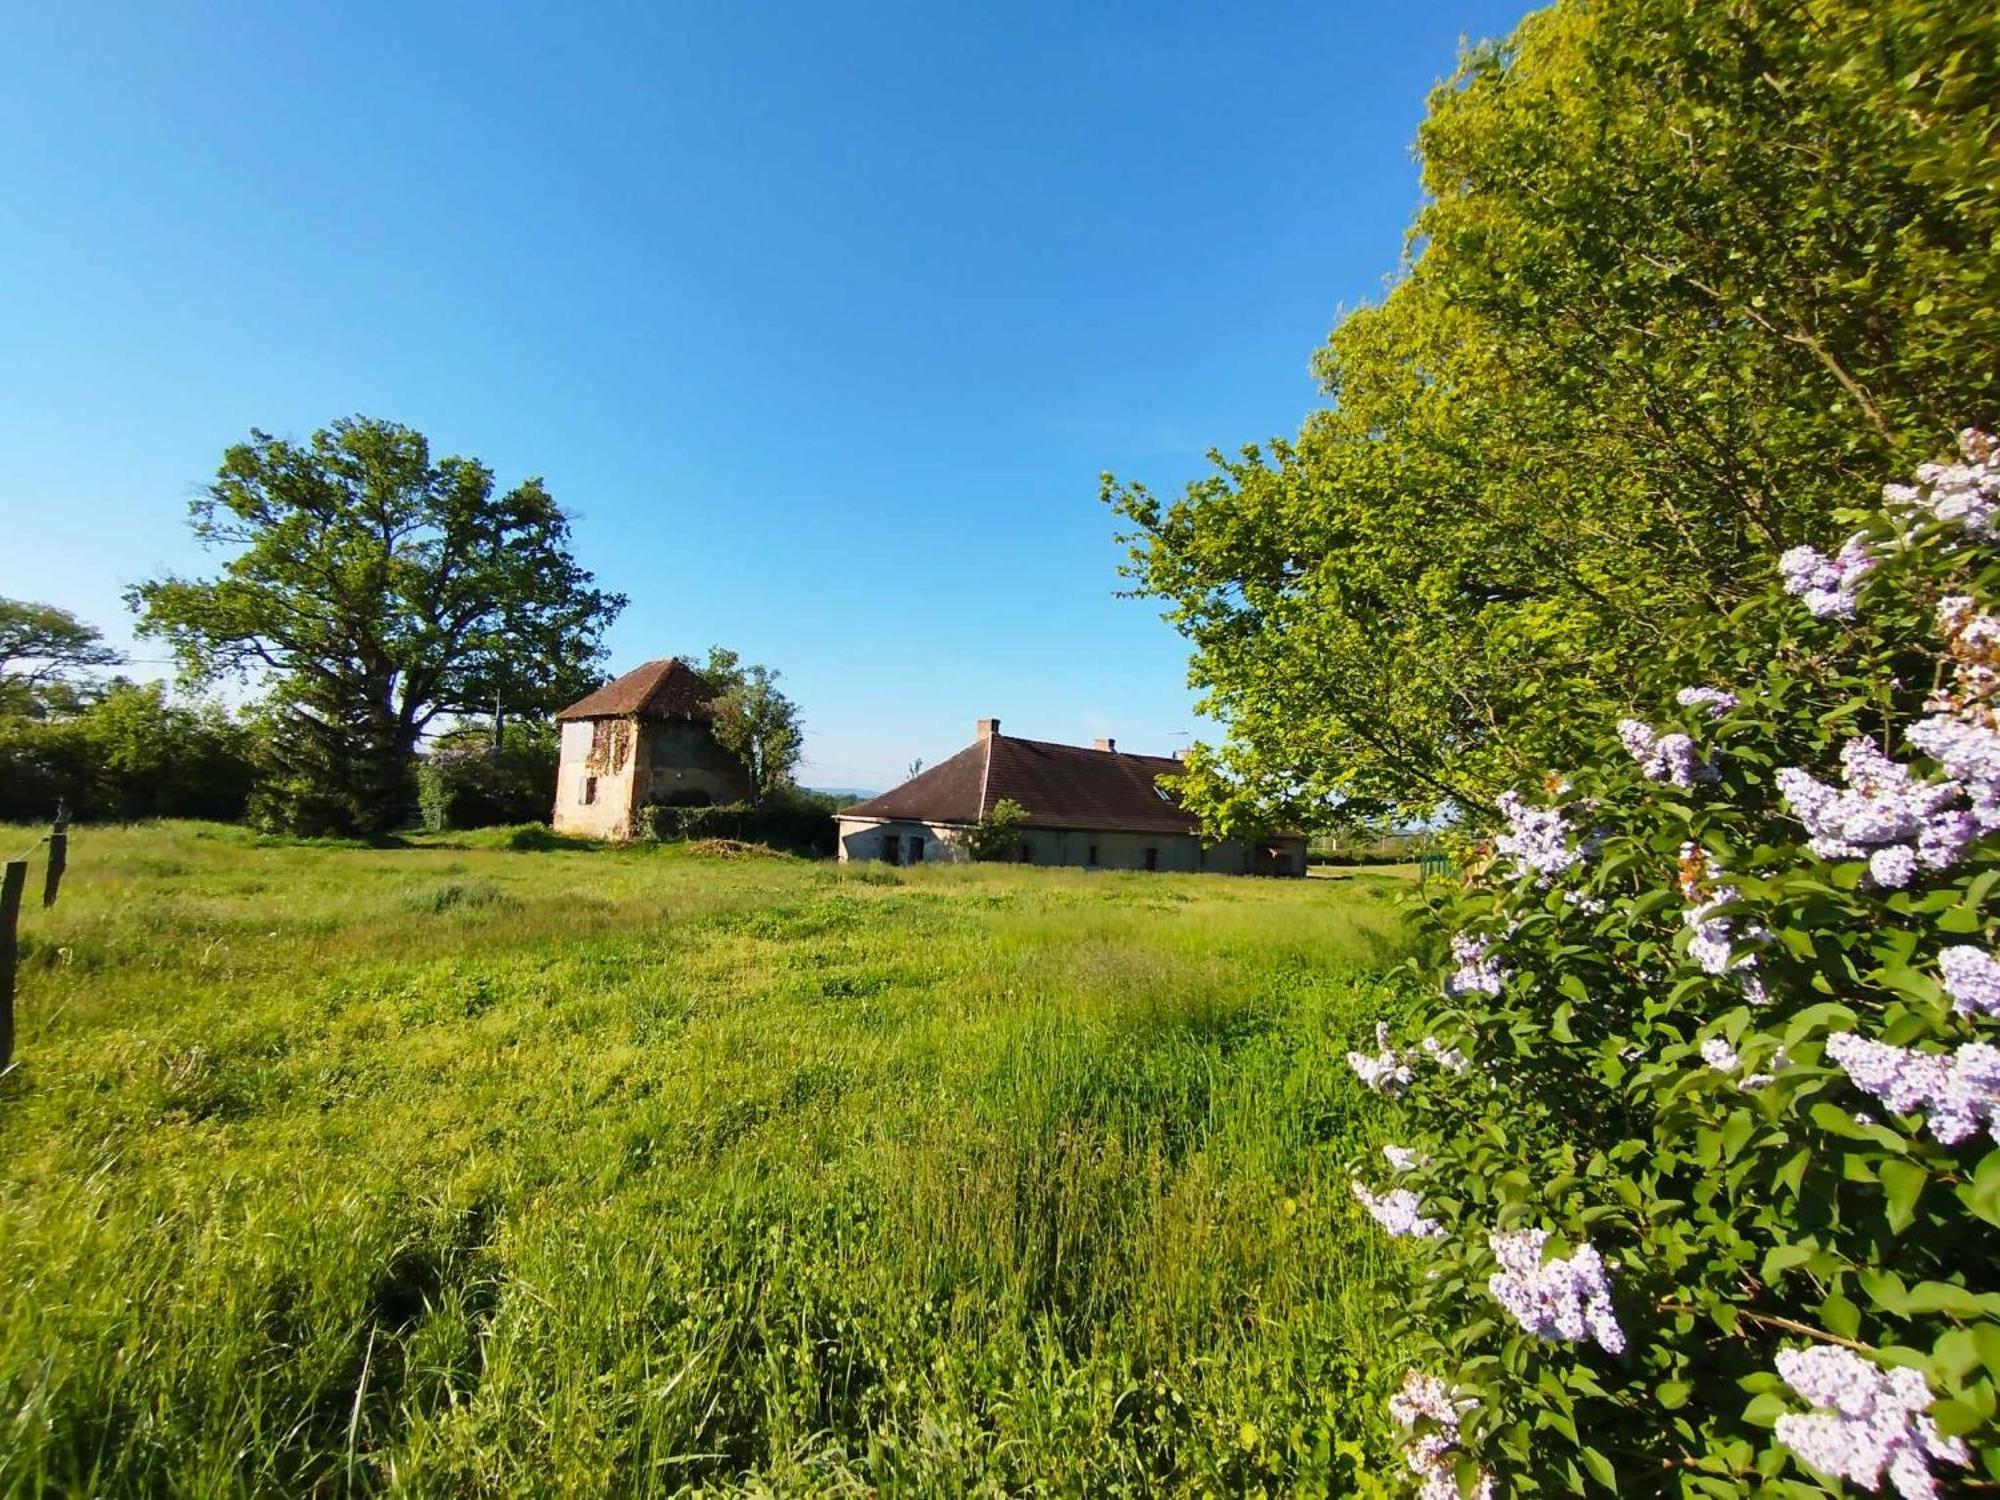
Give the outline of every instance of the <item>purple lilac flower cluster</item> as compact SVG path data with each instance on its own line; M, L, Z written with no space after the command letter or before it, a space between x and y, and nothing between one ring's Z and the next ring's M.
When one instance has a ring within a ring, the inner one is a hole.
M1996 725L1996 697L2000 697L2000 618L1977 612L1970 597L1953 596L1939 603L1938 624L1954 666L1951 684L1928 703L1930 715L1907 731L1908 742L1940 762L1951 780L1964 788L1969 806L1967 815L1979 834L2000 830L2000 725Z
M1478 1405L1473 1399L1456 1397L1440 1378L1412 1370L1407 1372L1401 1390L1389 1398L1389 1412L1393 1423L1414 1435L1406 1448L1406 1459L1412 1472L1420 1478L1419 1500L1459 1500L1460 1492L1455 1475L1454 1460L1460 1448L1461 1420ZM1492 1475L1482 1470L1473 1500L1491 1500ZM1418 1422L1428 1423L1427 1429L1417 1433Z
M1741 1065L1739 1051L1724 1038L1712 1037L1702 1043L1699 1053L1710 1068L1726 1074L1735 1074ZM1754 1091L1767 1085L1774 1080L1776 1072L1787 1066L1788 1058L1784 1049L1779 1047L1770 1060L1770 1070L1747 1074L1737 1081L1737 1087L1747 1091Z
M1389 1163L1392 1169L1398 1172L1406 1172L1423 1165L1426 1159L1414 1149L1386 1143L1382 1148L1382 1154Z
M1832 559L1807 546L1793 547L1780 556L1779 563L1786 593L1799 597L1815 618L1852 619L1860 587L1878 564L1863 533L1850 537Z
M1417 1194L1409 1189L1398 1187L1378 1196L1357 1179L1350 1184L1353 1194L1371 1216L1391 1237L1424 1239L1440 1237L1445 1232L1441 1223L1422 1214L1423 1205Z
M1981 829L1975 814L1953 806L1964 790L1957 781L1918 782L1908 767L1888 759L1869 739L1850 738L1841 752L1844 789L1832 788L1796 766L1778 771L1776 785L1809 834L1808 846L1818 857L1867 859L1871 881L1885 889L1902 889L1923 869L1947 870Z
M1736 695L1725 690L1702 686L1682 688L1675 699L1682 707L1701 708L1710 718L1718 718L1738 706L1739 700Z
M1457 967L1445 980L1444 991L1450 999L1469 994L1499 995L1508 972L1491 953L1491 940L1460 932L1451 939L1452 954Z
M1960 1014L1968 1016L1980 1015L2000 1016L2000 962L1988 951L1973 945L1957 945L1943 951L1939 957L1939 970L1943 986Z
M1660 735L1649 725L1636 719L1623 719L1617 727L1621 741L1638 764L1642 774L1649 780L1665 781L1682 788L1692 787L1696 782L1716 779L1716 770L1702 761L1691 736L1677 732Z
M1581 850L1571 848L1568 842L1569 829L1561 808L1539 808L1528 805L1511 790L1498 798L1498 807L1509 823L1509 831L1495 839L1496 852L1512 857L1518 873L1534 873L1540 886L1576 866L1584 856Z
M1692 932L1687 952L1704 972L1715 975L1734 974L1751 1004L1765 1004L1769 998L1761 979L1754 971L1758 961L1755 953L1736 953L1739 943L1762 943L1769 935L1762 926L1753 924L1738 935L1731 919L1717 913L1740 898L1740 889L1723 881L1724 873L1704 848L1690 844L1682 846L1679 870L1679 886L1690 903L1683 920Z
M1876 1098L1896 1113L1926 1112L1926 1123L1933 1136L1945 1145L1956 1145L1984 1127L2000 1142L2000 1048L1981 1042L1965 1044L1952 1053L1922 1052L1844 1032L1828 1038L1826 1053L1844 1070L1855 1087Z
M1877 1491L1885 1471L1902 1500L1933 1500L1937 1492L1930 1465L1934 1460L1969 1466L1972 1457L1963 1439L1942 1436L1927 1413L1933 1399L1922 1373L1907 1367L1881 1368L1852 1350L1823 1345L1779 1352L1775 1361L1779 1374L1798 1395L1825 1411L1779 1416L1775 1429L1777 1438L1807 1464L1825 1474Z
M1548 1237L1546 1230L1532 1229L1491 1234L1490 1245L1502 1268L1488 1279L1489 1292L1526 1332L1544 1340L1579 1340L1591 1336L1607 1353L1622 1353L1627 1345L1611 1304L1608 1276L1600 1254L1587 1242L1567 1258L1542 1260Z
M1965 789L1970 807L1960 816L1975 836L2000 829L2000 733L1991 724L1972 721L1953 713L1937 713L1911 726L1906 735L1909 743L1938 761L1952 780L1940 785Z
M1957 434L1963 462L1956 464L1926 463L1916 470L1914 485L1888 484L1882 491L1887 509L1952 526L1975 538L1989 540L2000 537L2000 463L2000 443L1974 427Z
M1378 1021L1375 1033L1377 1052L1373 1055L1350 1050L1346 1055L1349 1065L1365 1085L1372 1090L1392 1096L1400 1095L1413 1080L1414 1076L1406 1058L1395 1051L1389 1042L1389 1026Z
M1992 698L2000 684L2000 618L1980 611L1971 596L1953 595L1939 600L1935 615L1938 632L1945 638L1954 666L1954 679L1949 693L1931 707L1963 710Z
M1415 1078L1410 1063L1414 1054L1397 1052L1390 1043L1388 1024L1377 1022L1375 1037L1377 1050L1373 1055L1351 1050L1345 1055L1349 1066L1369 1089L1394 1097L1400 1095ZM1463 1073L1471 1064L1461 1051L1438 1042L1435 1037L1426 1037L1420 1044L1421 1052L1438 1066L1452 1073Z
M1469 1060L1463 1052L1456 1048L1441 1043L1434 1037L1426 1036L1421 1043L1421 1050L1438 1066L1451 1073L1464 1073L1470 1065Z

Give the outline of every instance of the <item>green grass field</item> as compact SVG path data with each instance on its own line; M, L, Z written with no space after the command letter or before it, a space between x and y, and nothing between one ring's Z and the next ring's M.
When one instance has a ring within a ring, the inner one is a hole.
M60 906L26 912L18 1067L0 1085L0 1490L7 1494L634 1494L694 1490L777 1493L1354 1493L1393 1468L1379 1432L1394 1351L1381 1348L1386 1252L1346 1192L1345 1157L1379 1127L1340 1055L1369 1028L1372 977L1398 957L1397 877L1276 882L979 867L856 872L791 859L698 857L679 850L511 849L504 834L384 850L269 842L236 828L81 829Z

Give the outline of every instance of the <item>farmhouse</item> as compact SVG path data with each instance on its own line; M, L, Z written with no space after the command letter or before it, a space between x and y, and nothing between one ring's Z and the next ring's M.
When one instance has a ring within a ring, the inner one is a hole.
M619 677L555 715L560 728L560 754L553 827L558 831L617 839L632 838L639 810L649 805L690 806L742 801L749 793L748 772L741 759L715 741L710 706L717 690L698 672L675 657L649 662Z
M1112 739L1100 739L1090 748L1001 736L998 719L981 719L974 744L891 791L838 812L838 859L908 863L960 857L954 836L986 816L1005 798L1026 809L1016 857L1023 863L1115 869L1282 875L1305 874L1305 839L1286 833L1252 843L1203 841L1198 819L1181 808L1159 779L1183 770L1177 759L1120 752Z

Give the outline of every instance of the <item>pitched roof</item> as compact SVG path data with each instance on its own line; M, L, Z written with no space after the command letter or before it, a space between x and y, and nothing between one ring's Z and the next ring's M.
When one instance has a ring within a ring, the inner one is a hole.
M896 818L947 823L972 823L989 814L1001 799L1011 799L1026 810L1023 826L1144 833L1195 834L1201 823L1158 788L1158 777L1180 775L1185 768L1176 759L1086 748L994 735L981 740L891 791L840 810L841 817Z
M840 816L907 818L929 821L970 824L978 821L986 809L983 800L990 740L981 740L889 791L840 810Z
M716 689L706 678L676 657L648 662L617 678L554 715L558 721L607 717L686 718L706 720L712 717L707 704L716 696Z

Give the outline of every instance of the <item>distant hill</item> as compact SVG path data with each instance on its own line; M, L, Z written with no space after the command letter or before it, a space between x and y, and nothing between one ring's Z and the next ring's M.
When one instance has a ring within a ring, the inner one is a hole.
M879 794L880 789L867 789L843 787L811 787L805 789L817 795L838 799L844 804L865 800Z

